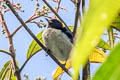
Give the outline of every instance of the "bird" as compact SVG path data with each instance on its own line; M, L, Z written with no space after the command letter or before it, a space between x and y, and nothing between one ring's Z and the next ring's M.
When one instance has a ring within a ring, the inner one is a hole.
M52 52L52 56L53 54L58 60L63 61L67 61L70 55L73 45L73 37L71 32L65 27L64 27L60 21L56 19L47 19L46 17L46 19L48 23L47 28L43 31L42 36L43 41L47 49L51 51Z

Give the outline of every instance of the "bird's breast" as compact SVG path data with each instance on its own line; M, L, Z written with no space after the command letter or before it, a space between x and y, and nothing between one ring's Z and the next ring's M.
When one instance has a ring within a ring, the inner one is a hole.
M57 58L62 61L64 61L68 59L70 52L72 48L72 43L71 43L69 38L60 30L55 29L51 28L48 28L43 32L42 37L46 47L51 50L52 54Z

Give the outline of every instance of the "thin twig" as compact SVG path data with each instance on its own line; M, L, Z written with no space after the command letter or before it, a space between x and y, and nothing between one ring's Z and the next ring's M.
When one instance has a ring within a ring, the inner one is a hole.
M36 15L36 13L38 9L38 5L39 5L37 1L36 4L36 5L33 15L25 21L25 23L29 23L29 22L38 18L42 16L46 17L48 16L44 16L45 12L40 13L40 15ZM15 29L11 35L11 37L15 35L17 31L18 32L22 27L22 24L20 25Z
M58 5L56 12L58 13L58 12L60 8L60 6L61 0L59 0Z
M120 39L120 36L114 35L114 38L116 38Z
M36 54L41 50L38 50L37 52L33 54L25 60L25 61L21 67L19 71L21 72L29 60Z
M114 46L114 36L112 27L111 26L108 30L109 42L111 47L113 48Z
M120 28L114 26L110 26L113 28L119 31L120 31Z
M6 31L6 37L8 38L9 48L10 53L14 56L10 56L12 57L12 61L14 66L15 71L15 75L17 79L17 80L21 80L21 77L18 71L19 69L17 65L15 57L15 53L13 44L12 37L10 37L10 33L7 27L6 23L4 19L4 17L1 11L0 13L0 17L3 29Z
M38 44L52 59L66 72L70 77L71 75L68 71L64 66L64 65L59 62L56 58L57 57L54 57L50 51L42 44L32 32L27 26L22 19L14 9L9 1L10 0L6 0L7 5L11 10L16 17L20 22L26 30L31 36Z
M88 61L83 69L82 80L90 80L90 64L89 59ZM82 14L84 18L85 8L85 0L82 0ZM82 29L83 29L82 25L81 28ZM82 35L82 32L81 33Z
M84 67L83 71L82 80L90 80L90 62L88 61Z
M1 52L8 54L8 55L13 56L13 54L7 51L0 49L0 53Z
M58 18L65 26L70 32L71 32L67 25L63 20L57 13L48 3L46 0L43 0L43 1L50 9Z
M18 27L17 27L11 35L12 36L14 36L16 33L17 32L22 28L22 24ZM32 20L30 19L34 16L32 16L26 21L24 22L27 23Z
M21 72L27 63L34 55L40 51L36 52L35 54L33 54L27 59L25 61L21 67L19 71Z
M9 78L7 79L11 80L12 74L12 69L11 69L9 74Z
M34 15L29 18L27 18L29 19L24 22L27 23L28 23L35 19L40 18L38 17L44 16L44 14L40 14L42 15L36 16L34 18ZM22 24L18 26L11 35L12 36L14 36L16 33L17 32L22 28Z
M82 13L84 17L85 7L85 0L82 0Z
M79 15L80 11L79 13L80 5L80 0L78 0L76 4L76 10L75 19L73 32L73 38L75 36L77 29L78 24L78 20L80 13Z

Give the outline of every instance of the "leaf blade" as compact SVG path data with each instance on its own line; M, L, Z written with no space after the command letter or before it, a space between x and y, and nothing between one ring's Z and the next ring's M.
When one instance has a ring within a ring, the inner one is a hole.
M86 60L87 62L88 56L92 50L93 50L96 45L97 47L97 42L95 42L100 40L101 33L102 34L104 31L104 29L109 27L112 22L115 18L120 8L120 4L119 6L120 0L112 1L114 0L105 0L103 1L99 0L95 1L97 0L92 0L92 4L91 4L89 9L86 15L85 17L84 15L84 19L82 27L83 29L82 36L77 38L76 44L74 48L73 47L72 56L72 60L74 72L75 73L73 77L74 80L76 80L78 76L79 71L78 73L80 67L82 66L80 65L85 65ZM96 5L91 5L94 4ZM112 8L112 12L111 10Z
M33 40L30 45L27 52L27 59L31 57L33 55L43 49L37 44L38 43L34 40ZM43 31L39 32L41 33L38 33L36 37L43 43L42 36Z
M119 55L120 51L119 48L120 50L120 42L111 52L105 63L104 63L96 73L93 78L93 80L119 80L120 78L120 73L119 75L120 69L120 63L119 65L120 59L120 53ZM104 71L104 75L103 73Z

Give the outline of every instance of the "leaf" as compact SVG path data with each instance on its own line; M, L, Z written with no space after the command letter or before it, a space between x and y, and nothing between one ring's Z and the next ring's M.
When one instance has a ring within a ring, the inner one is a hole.
M13 73L12 72L11 80L17 80Z
M112 26L116 29L120 31L120 16L119 16L117 17L116 18L114 22L113 22L111 26Z
M73 26L69 26L69 28L73 33Z
M111 48L109 44L102 39L100 39L100 41L98 43L97 47L107 50L110 50ZM73 26L69 26L69 28L72 32L73 30ZM76 27L79 29L80 31L80 27Z
M99 49L95 48L91 54L90 53L89 59L90 63L99 63L104 62L107 56L104 52L105 51L103 51Z
M62 70L62 69L59 65L53 74L52 78L53 76L53 80L56 80L63 72L64 74L64 70ZM71 67L71 65L70 60L67 60L66 65L65 65L66 69L72 68ZM62 64L66 64L64 63L66 62L62 62Z
M104 62L107 56L102 50L95 48L92 53L91 55L90 53L89 59L90 63L99 63ZM59 65L53 74L53 80L57 80L55 79L60 78L58 77L64 73L64 69L63 71ZM66 68L69 69L71 68L71 61L69 59L66 63ZM62 62L63 65L65 62Z
M106 42L103 40L101 38L97 46L97 47L102 48L106 50L110 50L111 49L110 45Z
M12 62L11 61L7 61L4 65L4 66L1 71L0 74L0 80L9 80L11 76L10 76L12 73Z
M31 57L33 55L43 49L37 44L37 43L34 39L31 43L27 52L27 59ZM43 31L42 31L36 36L43 44L42 35Z
M72 64L74 72L73 79L76 80L77 80L79 72L79 70L81 66L81 65L85 65L86 60L87 62L88 57L91 52L97 45L97 41L101 40L100 39L101 34L104 32L105 28L108 28L115 18L120 8L120 0L91 0L90 6L88 11L85 15L83 20L82 29L83 27L82 35L80 38L79 36L80 30L78 33L79 35L77 35L77 39L74 48L73 46L72 57Z
M114 47L114 48L111 52L107 59L99 69L96 73L93 78L93 80L120 80L120 42L119 45L118 43L116 47Z

